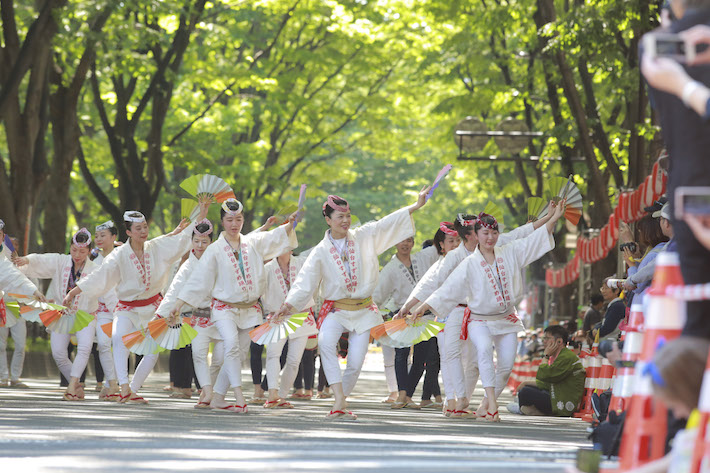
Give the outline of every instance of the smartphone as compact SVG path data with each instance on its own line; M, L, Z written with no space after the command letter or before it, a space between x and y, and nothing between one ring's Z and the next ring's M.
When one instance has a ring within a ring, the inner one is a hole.
M691 62L695 59L696 53L695 47L690 45L677 34L665 33L650 33L643 36L643 42L645 53L650 55L650 57L667 57L682 62Z
M599 473L602 453L601 450L597 450L590 448L579 448L577 452L576 466L579 471L586 473Z
M676 219L681 220L687 214L710 217L710 187L696 187L684 186L676 189L674 205Z

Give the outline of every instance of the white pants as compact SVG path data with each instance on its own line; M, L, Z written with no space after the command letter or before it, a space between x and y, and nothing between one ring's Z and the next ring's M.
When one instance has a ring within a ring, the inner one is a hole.
M482 383L484 388L494 387L496 399L505 387L514 365L517 345L517 332L512 332L493 336L485 323L476 323L472 322L469 326L469 337L473 339L478 355L478 364ZM494 365L493 350L494 343L498 362Z
M9 379L13 381L18 381L22 373L24 361L27 329L25 320L18 320L11 328L5 327L0 328L0 380ZM7 347L8 334L12 336L14 343L14 350L10 369L8 372Z
M123 342L122 337L127 334L138 330L131 320L121 312L118 312L113 322L113 330L112 334L114 365L119 385L127 384L129 382L128 373L128 359L130 354L129 350ZM135 370L132 382L130 384L131 391L135 393L139 390L157 362L158 354L152 354L148 355L144 355Z
M68 351L68 347L71 338L71 334L63 334L51 332L50 337L50 343L53 357L62 375L68 380L72 377L80 378L85 370L93 345L96 321L94 319L87 327L75 333L77 340L77 352L73 363L69 358Z
M223 343L221 339L213 338L209 333L211 327L206 329L198 328L198 335L191 341L194 371L200 386L212 386L216 380L219 370L223 364L224 352ZM214 341L214 347L211 366L208 362L209 343Z
M446 351L445 331L437 333L437 341L440 359L440 367L442 380L444 388L444 392L446 400L454 400L456 398L447 363L445 363Z
M354 388L362 368L369 344L370 332L369 329L360 334L354 331L349 332L347 363L344 375L341 371L339 364L337 352L337 345L342 333L348 331L333 317L328 317L323 322L318 337L321 361L327 380L330 385L342 383L344 395L348 396Z
M224 358L223 363L216 381L214 385L214 392L221 395L225 395L231 386L232 388L241 387L241 368L242 364L249 354L250 342L249 333L250 329L242 329L238 328L236 319L233 318L229 319L222 319L214 322L223 340L224 352Z
M388 387L388 392L392 393L398 391L398 387L397 383L395 370L394 366L395 362L395 349L389 346L381 345L382 350L385 376Z
M113 381L117 380L116 371L114 365L113 355L111 349L111 340L102 329L102 325L113 322L113 314L106 312L97 312L96 333L97 348L102 368L104 372L105 384L109 381Z
M266 373L269 390L279 387L278 396L284 399L288 394L298 373L300 362L309 336L299 337L279 340L278 342L267 345ZM281 379L279 384L278 376L280 369L280 356L288 339L288 348L286 361L281 374Z
M448 376L452 385L453 393L457 399L470 398L479 376L478 365L472 360L475 360L475 351L471 353L474 348L469 342L460 339L461 333L461 325L463 321L464 312L465 308L457 307L452 312L446 320L444 335L445 354L441 354L441 364L444 370L448 371ZM471 335L469 332L469 341Z

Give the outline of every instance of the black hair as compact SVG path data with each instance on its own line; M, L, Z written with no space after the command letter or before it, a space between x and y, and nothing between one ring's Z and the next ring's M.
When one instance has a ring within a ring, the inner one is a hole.
M85 242L89 241L89 235L85 233L82 232L82 233L77 234L74 239L75 239L77 243L87 243Z
M127 215L130 217L137 218L141 218L142 214L141 214L138 212L133 212ZM124 221L125 226L127 231L131 231L132 224L133 222L128 221Z
M593 294L591 297L591 305L593 306L604 302L604 299L602 295L600 294Z
M493 230L499 231L498 223L497 222L495 218L489 215L484 215L482 218L483 223L484 223L492 227ZM474 231L477 233L482 227L482 225L478 220L474 226Z
M192 237L199 236L205 236L205 232L209 231L210 226L206 223L200 223L195 226L195 230L193 230ZM213 242L213 233L215 232L211 232L206 236L209 236L211 242L212 240ZM197 233L199 230L200 234Z
M228 208L233 211L237 211L240 209L240 205L238 202L234 201L227 201L225 203ZM220 207L220 220L224 219L226 212L223 208Z
M326 203L325 207L323 208L322 213L324 217L328 217L330 218L332 214L335 210ZM332 200L336 205L346 207L344 206L348 206L348 202L346 200L338 198L333 198Z
M112 236L118 236L118 229L114 226L108 228L109 231Z
M637 226L639 237L639 243L649 248L653 248L660 243L670 240L662 232L659 219L654 219L651 215L646 215L638 222Z
M434 244L434 240L432 239L426 239L422 244L422 249L425 249L433 245Z
M462 225L457 217L454 221L454 227L453 229L457 231L461 239L464 241L466 240L466 236L470 234L473 228L469 226ZM464 220L472 220L477 219L475 215L468 214L464 214L460 216Z
M566 346L569 340L568 341L569 334L566 328L560 325L552 325L547 327L544 331L544 333L548 334L563 341L563 346Z
M443 255L443 250L442 245L446 238L446 235L440 228L436 233L433 240L433 244L435 247L439 255ZM446 227L452 230L455 230L455 224L447 224Z

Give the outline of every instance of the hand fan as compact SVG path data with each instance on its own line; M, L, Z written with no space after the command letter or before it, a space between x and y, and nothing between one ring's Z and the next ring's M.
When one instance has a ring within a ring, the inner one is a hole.
M541 211L545 208L546 203L544 199L540 197L534 197L536 196L528 198L528 220L532 221L536 221L540 216Z
M386 334L386 330L385 323L376 326L371 329L370 334L373 339L378 340L382 337L387 335Z
M440 183L443 179L449 173L453 165L447 164L440 170L435 179L432 185L430 190L425 197L427 202L433 195L434 190L438 187Z
M491 201L489 201L483 211L485 213L494 217L497 221L500 226L504 225L504 221L503 210L498 205Z
M195 220L199 214L199 204L197 201L189 199L181 199L181 218L188 218L191 220Z
M263 345L275 342L287 337L295 332L298 328L302 326L308 316L307 312L292 315L282 323L274 323L268 321L249 332L250 337L256 344Z
M305 202L305 198L307 186L306 184L302 184L300 190L298 205L298 213L296 218L293 223L293 228L295 229L297 225L303 217L304 211L303 212Z
M18 294L8 293L8 296L16 299L19 307L18 309L19 315L27 321L41 323L40 314L45 311L52 310L64 310L67 308L60 305L41 302L30 296Z
M411 320L406 319L398 319L387 323L386 331L388 336L396 342L405 343L412 345L428 340L442 330L445 324L428 320L420 320L412 324Z
M51 309L42 312L39 316L46 328L55 333L63 334L76 333L89 325L94 320L94 316L84 311L79 310L73 311L57 309Z
M236 198L234 193L230 186L222 179L216 176L208 174L198 174L185 179L179 186L199 201L217 202L221 203L230 198Z
M297 205L293 204L290 204L283 207L277 211L274 217L276 219L274 225L270 228L276 228L286 222L292 213L296 212L298 209Z
M9 249L11 253L15 253L16 251L14 245L13 245L10 237L8 236L10 235L5 234L4 241L4 245Z
M110 323L102 324L101 327L102 331L110 338L112 338L112 328L113 322L108 322Z
M569 178L559 177L552 178L548 183L551 199L557 203L566 198L566 205L567 205L564 217L574 225L577 225L582 215L583 206L583 202L581 194L576 186L572 181L572 174ZM545 207L545 211L549 204Z
M169 350L176 350L184 347L190 344L192 340L196 337L198 333L194 328L189 325L191 319L185 316L181 323L175 326L170 326L165 318L159 318L148 323L148 331L150 335L160 347Z
M128 334L122 337L124 345L133 353L141 355L155 354L166 350L159 346L155 340L149 335L146 329L142 329Z

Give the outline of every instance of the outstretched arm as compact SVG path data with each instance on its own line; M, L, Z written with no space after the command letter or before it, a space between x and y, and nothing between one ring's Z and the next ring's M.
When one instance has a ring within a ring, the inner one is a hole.
M410 215L425 205L426 201L426 196L432 187L426 186L419 192L418 199L416 203L408 207Z

